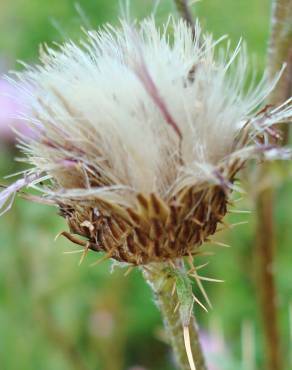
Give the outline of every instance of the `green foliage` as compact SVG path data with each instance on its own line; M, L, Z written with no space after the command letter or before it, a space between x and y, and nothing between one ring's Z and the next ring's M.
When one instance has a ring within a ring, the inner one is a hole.
M178 299L179 305L179 310L182 323L183 327L189 326L191 314L193 308L194 298L193 299L192 285L190 279L185 271L181 271L178 269L171 268L169 272L170 275L173 276L176 291Z

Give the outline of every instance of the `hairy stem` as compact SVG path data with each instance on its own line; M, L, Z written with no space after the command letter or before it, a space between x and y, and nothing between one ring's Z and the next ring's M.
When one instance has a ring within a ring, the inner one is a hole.
M257 248L257 266L259 290L261 293L261 317L262 315L266 351L265 349L266 367L269 370L282 370L280 338L277 317L277 298L274 274L275 236L273 211L274 205L273 205L275 195L271 181L267 181L271 172L271 167L269 163L262 165L258 172L258 183L266 183L268 185L261 189L257 196L257 228L256 232ZM272 79L281 68L283 63L287 63L286 68L277 86L271 95L268 102L270 104L277 105L283 102L291 96L292 76L292 7L292 0L274 0L273 5L270 37L267 66L270 79ZM287 144L289 135L288 129L288 125L283 124L281 128L283 139L283 144Z
M178 302L178 297L176 292L173 288L175 283L173 276L169 275L165 272L167 267L163 262L143 269L143 273L146 280L152 289L156 303L162 315L167 335L169 342L172 347L177 365L180 370L189 370L190 366L186 350L184 338L184 333L179 311L177 308ZM195 364L197 370L207 370L199 339L198 330L194 315L192 315L189 327L191 349Z

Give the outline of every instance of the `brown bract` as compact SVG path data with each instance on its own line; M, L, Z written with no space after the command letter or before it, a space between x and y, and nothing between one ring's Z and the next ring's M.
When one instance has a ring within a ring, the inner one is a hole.
M137 194L135 207L126 207L110 201L100 200L91 200L87 202L77 202L71 201L65 204L60 204L61 214L68 222L71 233L80 235L88 241L87 247L93 250L106 252L108 257L122 262L126 262L135 265L142 265L154 262L173 260L181 257L195 254L199 246L211 235L215 233L218 224L227 212L227 201L231 190L223 185L216 185L207 183L183 188L177 195L165 201L156 194ZM236 167L232 166L230 170L230 182L236 171ZM69 234L63 234L73 241L75 240Z

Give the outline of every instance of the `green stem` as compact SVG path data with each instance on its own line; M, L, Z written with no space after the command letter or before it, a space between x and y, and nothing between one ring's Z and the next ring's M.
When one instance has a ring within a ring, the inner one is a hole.
M156 303L162 315L165 327L170 344L172 347L177 365L180 370L189 370L190 368L185 346L182 324L178 308L177 310L178 298L176 292L173 292L173 288L175 281L174 277L167 274L167 265L163 263L158 263L143 269L143 273L146 280L152 289ZM194 360L196 366L196 370L207 370L202 350L199 339L198 328L193 314L189 328L190 334L191 348Z

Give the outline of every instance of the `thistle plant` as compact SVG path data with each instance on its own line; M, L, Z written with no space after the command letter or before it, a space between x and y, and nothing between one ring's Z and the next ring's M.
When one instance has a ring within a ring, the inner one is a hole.
M108 25L98 31L89 31L80 45L70 42L53 49L46 46L42 48L39 66L25 66L24 72L16 73L13 82L26 96L26 102L30 113L24 117L34 134L29 137L21 136L19 145L25 156L24 160L32 166L20 179L0 193L0 207L3 213L9 209L17 192L23 195L23 189L31 187L40 191L40 196L25 194L26 198L43 203L55 205L59 213L68 223L69 230L60 233L76 244L82 246L82 260L90 250L101 254L99 261L110 259L130 268L139 267L153 290L157 304L161 311L178 366L182 369L202 370L206 368L193 311L194 302L207 309L192 292L192 279L197 283L208 306L210 302L202 284L202 280L213 280L200 275L194 260L201 252L204 242L210 241L228 211L232 192L239 190L235 182L236 176L249 160L270 160L276 158L290 158L291 152L277 147L278 133L273 125L291 120L292 114L291 99L280 105L263 107L263 102L278 82L281 72L270 82L265 74L259 83L247 85L248 61L245 47L239 44L233 52L229 43L221 39L214 41L210 35L203 34L198 23L192 28L183 20L176 21L171 16L166 24L159 29L152 18L136 23L122 21L119 29Z

